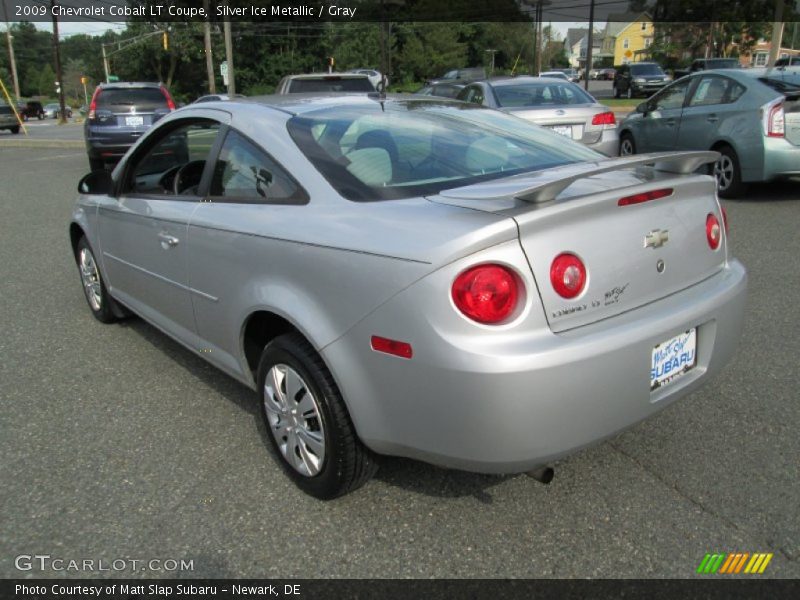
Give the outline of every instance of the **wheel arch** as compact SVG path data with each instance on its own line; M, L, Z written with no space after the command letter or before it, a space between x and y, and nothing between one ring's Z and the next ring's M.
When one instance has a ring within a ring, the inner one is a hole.
M70 242L73 256L77 262L77 249L78 243L81 238L86 236L84 229L81 225L73 221L70 223L69 230Z

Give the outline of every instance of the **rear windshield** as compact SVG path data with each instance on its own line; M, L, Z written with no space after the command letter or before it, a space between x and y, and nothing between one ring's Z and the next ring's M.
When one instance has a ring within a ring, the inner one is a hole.
M319 79L295 79L291 81L289 88L289 93L341 92L374 92L375 88L366 77L351 78L334 77Z
M710 59L706 61L707 68L711 69L738 68L740 65L738 59Z
M167 99L160 89L156 88L104 88L96 98L97 108L124 107L127 109L134 106L138 109L145 109L167 108Z
M653 64L635 64L630 66L632 74L637 75L660 75L664 74L664 73L660 66Z
M494 89L497 100L501 107L539 107L587 104L593 103L594 99L578 87L565 81L564 83L555 82L551 83L536 82L497 86Z
M430 194L479 182L586 160L598 160L601 155L560 135L514 117L485 108L446 102L408 100L347 107L326 108L293 117L288 123L289 133L301 150L335 189L347 199L362 201L396 199Z

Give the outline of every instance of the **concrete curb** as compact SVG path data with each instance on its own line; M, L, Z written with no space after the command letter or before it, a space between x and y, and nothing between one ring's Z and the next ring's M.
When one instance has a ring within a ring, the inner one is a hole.
M38 139L26 139L0 139L0 148L43 148L66 149L85 149L85 143L81 140L60 140Z

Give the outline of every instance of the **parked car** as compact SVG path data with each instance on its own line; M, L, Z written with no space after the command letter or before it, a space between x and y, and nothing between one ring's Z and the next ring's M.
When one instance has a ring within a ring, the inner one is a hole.
M553 71L560 72L564 74L570 82L576 83L580 81L581 77L581 72L573 68L559 68L557 69L553 69Z
M56 103L51 103L44 106L44 118L50 118L57 119L60 115L60 104ZM66 118L72 118L73 111L71 106L65 104L65 110Z
M414 93L418 95L443 97L448 98L456 98L459 92L467 85L463 83L437 83L439 84L427 85Z
M615 67L615 74L613 84L614 98L624 95L630 98L641 95L649 95L661 89L673 79L664 72L658 64L649 62L638 63L626 64Z
M302 74L286 76L279 82L275 94L312 93L336 93L340 92L365 93L376 92L375 88L367 75L356 73L318 73L314 74Z
M366 75L376 90L379 90L382 83L388 89L389 82L388 77L386 77L379 71L375 69L367 69L361 68L359 69L352 69L347 72Z
M426 85L434 85L438 83L468 82L473 80L484 79L488 76L484 67L470 67L451 70L447 72L442 76L438 78L434 78L426 82Z
M20 124L11 106L7 104L0 104L0 130L8 130L13 134L18 134L20 130Z
M748 182L765 181L800 174L800 74L761 69L700 71L676 81L641 105L620 124L620 154L625 155L642 152L685 150L713 150L721 153L713 168L722 197L734 197L743 194Z
M543 77L562 80L566 81L570 81L569 77L564 73L560 71L546 71L540 73L538 77Z
M24 101L22 111L24 115L27 119L35 118L40 120L45 118L45 111L43 106L40 101Z
M606 155L617 155L619 144L614 113L577 85L561 79L539 77L503 77L469 84L457 95L457 99L497 109L546 127L570 139L580 142Z
M737 68L741 68L738 58L702 58L700 59L694 59L688 69L680 70L676 69L673 73L674 80L691 73L706 70L713 70Z
M541 466L643 420L715 377L735 353L745 306L746 271L730 254L713 178L692 173L715 153L676 153L609 159L562 136L500 112L441 99L283 96L216 107L189 106L165 117L143 136L114 172L94 171L81 180L69 232L82 286L92 315L108 323L132 311L257 392L269 442L286 473L307 493L327 499L357 488L375 472L375 454L399 455L477 472L510 473L532 470L545 479ZM187 140L188 155L164 154L176 134Z
M165 115L176 109L174 101L165 87L157 83L135 82L117 82L99 84L93 93L84 127L84 138L91 170L103 169L107 163L116 163L138 139L156 122Z
M198 97L193 103L200 103L216 101L227 101L233 99L239 99L247 97L242 94L235 94L234 96L230 96L227 94L211 94Z
M613 80L616 72L614 69L608 68L599 68L595 69L591 69L589 75L591 80Z

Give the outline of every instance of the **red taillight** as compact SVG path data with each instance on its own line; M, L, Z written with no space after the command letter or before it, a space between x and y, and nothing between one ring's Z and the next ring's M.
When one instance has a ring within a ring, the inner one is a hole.
M371 336L371 348L376 351L393 355L398 356L402 358L411 359L413 355L411 344L378 336Z
M586 269L583 263L576 255L569 253L562 253L555 258L551 264L550 275L551 283L555 291L563 298L570 299L577 297L584 289L586 282Z
M88 114L88 119L95 119L96 113L97 101L101 92L102 91L100 87L97 87L94 92L90 104Z
M664 189L653 190L621 198L618 202L618 206L626 206L645 202L669 196L673 193L673 188L666 188Z
M785 137L785 115L783 103L779 103L771 107L768 114L767 123L767 137Z
M166 88L162 86L160 89L165 98L167 102L168 108L172 111L176 109L176 106L174 102Z
M716 250L719 246L721 241L722 235L720 224L718 218L712 213L708 213L706 221L706 233L709 246L712 250Z
M616 125L616 122L614 113L609 111L603 113L595 114L592 118L591 125Z
M492 324L499 323L507 319L513 312L516 307L519 294L519 285L516 277L511 270L503 266L492 264L475 266L463 272L454 281L451 292L453 300L457 308L469 318L481 323Z

